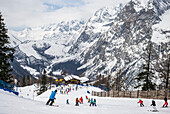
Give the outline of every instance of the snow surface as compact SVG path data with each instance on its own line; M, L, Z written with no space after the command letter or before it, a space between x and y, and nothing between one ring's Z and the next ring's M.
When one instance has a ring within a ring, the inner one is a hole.
M147 110L153 109L150 107L151 101L151 99L143 99L145 107L139 107L138 103L137 105L138 99L134 98L118 98L102 97L98 97L92 96L85 91L89 90L90 92L93 90L98 91L102 91L98 88L92 87L80 87L79 85L79 89L76 92L75 90L70 92L69 93L68 95L64 94L60 94L58 90L56 97L56 99L54 105L59 105L59 107L49 106L45 105L45 104L49 98L51 91L56 89L56 88L52 88L52 90L49 90L45 92L39 96L35 96L34 101L33 99L33 95L30 93L35 93L32 91L36 89L36 87L34 86L29 86L27 87L19 88L20 93L19 97L11 93L6 92L2 90L0 90L0 102L1 100L0 107L0 114L57 114L89 114L87 113L94 114L145 114L152 114L153 112ZM154 113L163 114L169 114L170 110L170 108L159 108L163 105L164 101L162 100L155 100L157 105L157 109L160 111ZM89 98L96 98L97 102L97 107L90 107L85 98L85 95L88 95ZM76 97L81 97L82 95L84 102L84 104L80 104L80 106L74 106ZM70 104L68 106L66 103L66 99L69 99ZM71 85L68 87L75 87L75 85ZM29 95L31 97L28 97L28 93Z

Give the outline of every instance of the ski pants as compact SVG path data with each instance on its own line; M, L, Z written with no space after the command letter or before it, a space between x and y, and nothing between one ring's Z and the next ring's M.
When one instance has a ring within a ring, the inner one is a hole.
M140 107L143 107L144 106L143 103L140 103Z
M54 99L49 99L46 104L47 105L50 103L51 107L54 102ZM49 102L51 101L51 103Z
M168 102L166 100L163 106L164 108L164 106L168 106Z
M156 106L152 106L153 110L156 111L157 111L157 110Z

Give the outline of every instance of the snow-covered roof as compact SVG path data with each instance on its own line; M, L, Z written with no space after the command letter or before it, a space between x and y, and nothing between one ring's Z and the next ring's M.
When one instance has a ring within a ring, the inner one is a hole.
M80 80L80 82L83 82L81 83L88 81L89 79L85 77L81 77L74 75L69 75L65 77L64 76L65 81L70 81L68 80L75 79Z

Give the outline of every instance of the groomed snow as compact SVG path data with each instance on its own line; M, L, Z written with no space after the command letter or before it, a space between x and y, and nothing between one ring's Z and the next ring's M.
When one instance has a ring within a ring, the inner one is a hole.
M25 94L26 95L26 97L28 93L31 97L31 92L34 87L35 90L35 86L28 86L30 87L19 88L23 93L22 92L23 97L19 97L11 93L6 92L2 90L0 90L0 102L1 100L0 107L0 113L3 114L152 114L153 112L147 110L153 109L150 107L151 101L151 99L143 99L145 107L139 107L138 103L137 105L138 99L126 98L113 98L107 97L109 98L103 97L95 97L90 95L85 91L89 90L91 93L91 90L101 91L100 89L92 87L82 87L80 88L76 91L72 91L67 95L60 94L58 90L58 92L56 96L56 100L54 104L55 105L59 105L59 107L49 106L45 105L45 104L49 97L51 92L51 90L49 90L39 96L34 98L34 101L30 96L30 100L29 98L23 98ZM170 110L170 108L160 108L164 102L163 100L155 100L157 105L157 109L160 111L154 113L163 114L169 114ZM96 98L97 102L97 107L90 107L85 98L85 95L88 95L89 98ZM80 106L74 106L75 104L75 98L78 97L80 98L82 95L84 102L84 104L80 104ZM66 99L69 99L70 104L66 106ZM54 91L57 88L53 88ZM23 89L27 89L27 91L25 90Z

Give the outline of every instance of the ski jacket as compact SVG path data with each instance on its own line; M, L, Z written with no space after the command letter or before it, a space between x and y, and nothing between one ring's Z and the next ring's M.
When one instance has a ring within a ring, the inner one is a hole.
M80 101L83 101L83 98L81 96Z
M93 99L92 98L90 103L93 103Z
M167 101L167 98L165 96L164 101Z
M153 100L151 106L156 106L155 100L154 102Z
M143 104L143 101L141 100L137 103Z
M96 100L95 100L92 102L96 104Z
M56 94L56 93L57 92L53 91L50 96L50 99L54 99Z
M76 103L80 102L78 101L80 100L76 99Z

